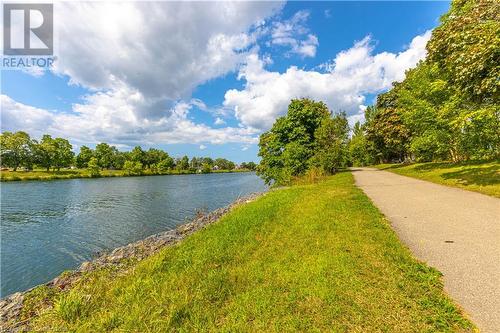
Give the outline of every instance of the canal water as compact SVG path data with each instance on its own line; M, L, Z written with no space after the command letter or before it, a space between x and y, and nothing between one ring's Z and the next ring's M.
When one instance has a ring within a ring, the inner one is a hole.
M1 297L47 282L65 270L77 268L81 262L91 259L95 253L112 249L138 240L159 232L171 229L193 217L198 209L212 210L229 204L240 196L244 196L253 192L261 192L267 189L262 180L253 173L216 173L208 174L63 180L15 182L1 183L1 234L0 257Z

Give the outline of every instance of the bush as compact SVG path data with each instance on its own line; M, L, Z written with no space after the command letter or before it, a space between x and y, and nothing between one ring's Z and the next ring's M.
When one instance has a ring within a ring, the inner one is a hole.
M91 177L99 177L100 175L100 167L99 167L97 158L93 157L91 157L87 164L87 169Z
M125 161L124 166L124 170L127 175L141 175L143 171L142 168L142 163L141 163L137 161Z

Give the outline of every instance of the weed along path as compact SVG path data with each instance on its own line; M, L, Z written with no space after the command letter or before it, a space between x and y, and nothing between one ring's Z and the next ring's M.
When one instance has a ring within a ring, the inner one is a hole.
M387 217L401 240L411 249L418 258L441 271L444 276L445 290L463 307L482 332L500 332L500 199L455 188L448 187L375 169L365 168L352 168L357 186L361 188Z

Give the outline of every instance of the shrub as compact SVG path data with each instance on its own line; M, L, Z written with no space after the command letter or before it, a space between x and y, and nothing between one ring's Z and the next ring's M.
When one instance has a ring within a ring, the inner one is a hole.
M142 163L137 161L125 161L124 166L124 170L127 175L141 175L143 171L142 168Z
M88 163L88 165L87 170L88 170L91 177L99 177L100 175L100 169L99 167L97 158L93 157L91 157Z

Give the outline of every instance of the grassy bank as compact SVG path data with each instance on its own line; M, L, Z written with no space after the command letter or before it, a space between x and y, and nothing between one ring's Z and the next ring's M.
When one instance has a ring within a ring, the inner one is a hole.
M412 258L409 251L401 245L386 221L363 193L354 186L351 173L342 173L316 184L299 186L273 191L258 200L237 208L216 223L190 236L177 246L166 248L156 255L134 265L127 272L118 272L108 269L89 273L69 292L58 292L42 289L34 290L26 301L25 315L38 312L38 316L33 322L33 329L49 331L126 331L149 332L182 331L324 331L355 332L392 331L396 332L447 331L470 331L471 325L444 294L439 273Z
M74 179L75 178L92 178L87 169L74 169L70 170L50 171L43 170L23 171L0 171L0 181L15 181L38 180ZM162 173L154 173L149 170L144 170L142 174L133 176L171 175L186 174L193 174L197 173L187 170L173 170ZM102 170L99 177L123 177L130 176L125 170ZM213 173L247 172L250 170L240 169L236 169L232 170L215 170L211 172Z
M376 165L377 168L403 175L421 179L444 185L459 187L464 189L478 192L496 197L500 197L500 161L490 161L488 162L445 163L420 163L408 165L394 164L388 164Z

